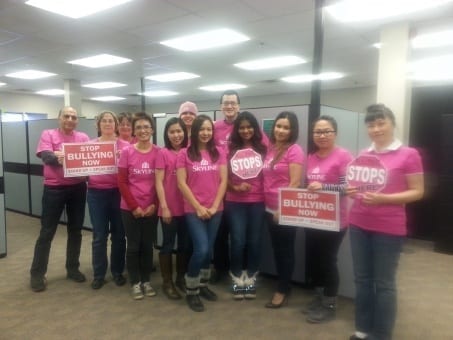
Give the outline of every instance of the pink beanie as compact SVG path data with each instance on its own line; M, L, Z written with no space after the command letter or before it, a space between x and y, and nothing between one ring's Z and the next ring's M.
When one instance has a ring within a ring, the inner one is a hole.
M179 115L181 116L182 113L187 112L194 113L192 114L196 115L198 114L198 110L196 104L192 102L187 101L183 103L182 103L179 109Z

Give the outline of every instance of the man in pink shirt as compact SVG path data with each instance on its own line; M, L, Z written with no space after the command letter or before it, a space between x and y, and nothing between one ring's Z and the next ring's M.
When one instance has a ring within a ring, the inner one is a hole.
M65 208L67 215L67 229L68 235L66 259L67 278L77 282L83 282L87 279L79 270L79 259L82 235L81 231L83 224L85 211L86 187L86 177L64 177L63 166L64 154L62 150L62 143L77 143L89 141L89 137L84 133L76 131L78 120L77 111L71 107L67 106L61 109L59 113L59 128L55 129L44 130L38 143L36 155L41 158L44 164L44 186L42 202L41 227L40 234L35 245L34 256L30 271L31 277L31 289L36 292L45 291L47 282L45 276L47 269L51 245L54 236L62 213Z

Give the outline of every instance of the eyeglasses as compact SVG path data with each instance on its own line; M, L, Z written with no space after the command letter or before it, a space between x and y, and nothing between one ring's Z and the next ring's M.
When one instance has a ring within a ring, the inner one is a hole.
M229 106L229 105L233 106L237 106L238 104L237 102L229 101L225 101L221 103L223 104L221 105L225 106Z
M337 132L334 130L316 130L318 131L313 131L313 135L317 137L319 137L323 135L327 137L329 137L335 134Z
M78 117L75 115L65 114L61 115L63 116L63 119L68 120L77 121Z
M151 126L147 125L144 126L138 125L139 126L135 126L135 130L150 130L151 128Z

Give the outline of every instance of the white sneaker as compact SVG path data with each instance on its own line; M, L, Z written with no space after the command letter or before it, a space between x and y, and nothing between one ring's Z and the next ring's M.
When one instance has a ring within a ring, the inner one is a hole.
M131 295L134 300L140 300L144 298L144 296L141 287L140 283L139 283L132 285L131 290Z
M145 296L152 297L156 295L156 292L151 285L150 282L146 282L144 283L143 284L143 291Z

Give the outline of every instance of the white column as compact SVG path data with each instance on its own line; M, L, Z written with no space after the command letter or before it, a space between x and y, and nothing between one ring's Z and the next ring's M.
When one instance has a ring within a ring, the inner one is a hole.
M64 92L65 90L64 99L64 105L73 107L77 112L79 116L83 116L82 109L82 101L80 81L73 79L64 79Z
M396 132L397 136L403 143L407 144L409 136L410 108L411 102L411 82L407 78L407 65L409 54L409 25L404 23L383 28L380 35L380 40L381 46L379 56L378 76L377 87L377 102L384 104L394 112L396 119Z

